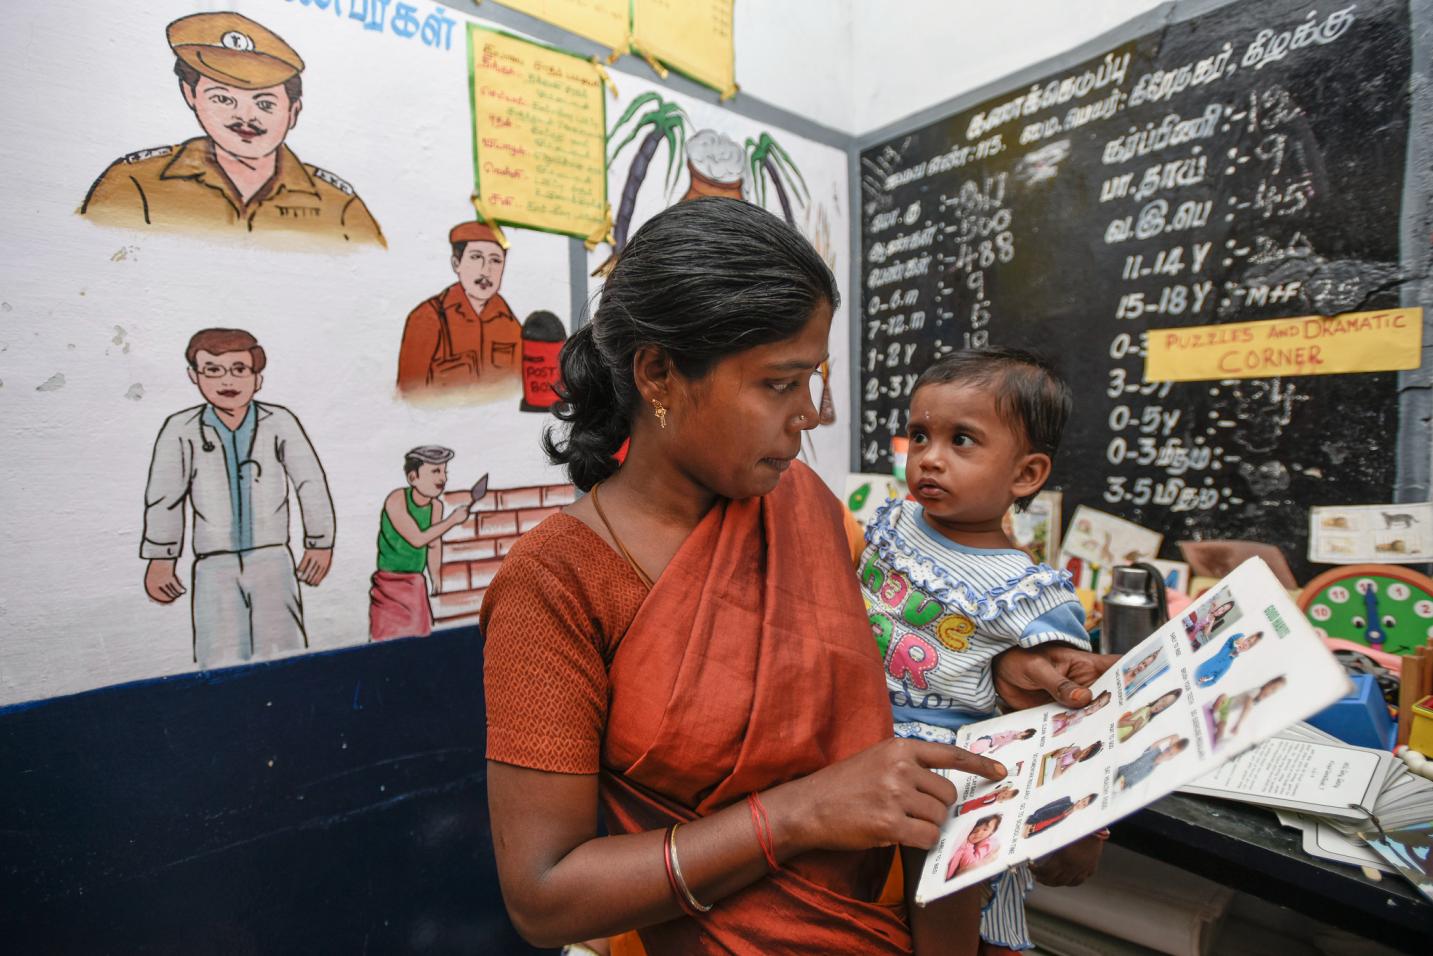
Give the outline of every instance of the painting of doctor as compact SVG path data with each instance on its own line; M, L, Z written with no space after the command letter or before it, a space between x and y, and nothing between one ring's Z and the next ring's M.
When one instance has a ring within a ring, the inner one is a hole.
M239 329L206 329L192 336L185 353L190 378L204 401L170 416L163 424L153 449L145 497L144 533L139 555L148 562L143 585L151 600L170 605L186 592L175 570L184 545L187 511L191 516L193 658L201 669L279 655L308 647L298 582L317 587L330 570L335 531L334 510L324 470L298 418L285 407L256 401L267 355L252 334ZM300 503L305 549L296 569L289 547L289 487Z

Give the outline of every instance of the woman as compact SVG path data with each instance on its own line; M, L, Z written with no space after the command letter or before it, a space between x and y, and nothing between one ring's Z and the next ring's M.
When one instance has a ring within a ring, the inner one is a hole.
M911 939L900 909L878 903L896 843L929 848L957 792L935 769L947 767L1001 780L1000 764L938 743L894 740L881 666L852 571L839 503L797 458L803 433L817 424L809 380L827 356L827 336L838 297L831 273L807 242L780 220L739 200L705 198L668 208L643 226L625 248L606 282L594 320L571 337L561 353L566 439L544 444L586 496L525 535L506 558L484 601L490 814L503 895L516 928L534 944L549 946L638 929L647 953L910 952ZM1106 660L1063 647L1007 653L997 670L997 689L1012 706L1031 706L1055 694L1069 706L1083 706ZM597 837L599 800L610 837ZM612 456L631 438L620 471Z
M1241 633L1233 635L1227 639L1217 652L1206 660L1196 669L1195 676L1197 685L1203 687L1212 685L1222 678L1231 668L1237 657L1253 649L1262 640L1262 631L1257 631L1247 635Z
M1116 722L1116 734L1118 742L1124 742L1144 728L1154 718L1178 701L1182 692L1179 687L1164 694L1150 703L1122 714Z

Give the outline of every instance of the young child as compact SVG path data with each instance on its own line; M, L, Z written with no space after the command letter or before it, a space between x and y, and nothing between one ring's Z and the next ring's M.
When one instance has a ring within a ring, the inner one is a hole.
M1019 795L1019 789L1010 785L1005 784L978 797L974 797L960 805L955 815L963 815L971 813L979 809L983 809L1014 798Z
M1220 694L1208 708L1213 725L1213 729L1211 743L1216 746L1230 736L1237 735L1242 725L1256 705L1285 686L1287 680L1282 676L1277 676L1264 683L1257 690L1247 691L1232 696ZM1229 725L1233 716L1233 725Z
M1069 745L1046 754L1044 768L1049 770L1048 780L1053 781L1078 764L1096 756L1103 750L1103 742L1096 741L1083 748L1077 745ZM1046 781L1043 769L1041 783Z
M966 870L979 865L999 850L1000 845L996 833L1003 818L1003 813L993 813L978 819L960 847L952 856L947 866L946 879L950 880Z
M954 352L927 369L917 380L910 399L906 477L912 500L888 502L869 523L859 571L874 633L883 640L887 681L897 735L954 744L956 728L998 713L992 670L993 657L1008 649L1062 641L1088 651L1082 610L1067 574L1033 562L1008 539L1002 522L1012 504L1024 509L1045 483L1073 400L1069 388L1043 359L1012 348ZM1033 881L1023 864L995 879L981 922L981 936L988 944L1021 949L1030 947L1022 902ZM996 740L981 738L970 749L997 750Z
M968 742L967 750L972 753L980 755L988 755L1005 746L1016 741L1031 739L1036 735L1036 731L1033 727L1019 731L1002 731L991 734L987 734Z
M1096 794L1090 794L1075 801L1068 796L1063 796L1043 806L1029 815L1023 827L1023 836L1027 839L1061 822L1075 812L1094 804L1098 798Z
M1195 675L1197 684L1202 687L1209 686L1215 683L1227 673L1238 656L1253 649L1262 638L1262 631L1257 631L1247 635L1241 633L1231 636L1217 652L1198 667Z

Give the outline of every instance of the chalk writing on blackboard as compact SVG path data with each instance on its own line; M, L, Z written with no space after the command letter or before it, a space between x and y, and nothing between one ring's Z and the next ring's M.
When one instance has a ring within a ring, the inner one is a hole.
M906 399L915 374L946 351L995 343L1039 348L1057 357L1078 389L1078 404L1053 479L1072 504L1089 503L1164 532L1167 539L1233 536L1280 542L1294 558L1307 531L1302 508L1313 501L1386 500L1391 492L1398 395L1391 374L1375 372L1284 379L1287 368L1240 369L1201 382L1145 380L1146 355L1157 331L1397 309L1398 215L1407 133L1409 51L1406 0L1371 0L1329 11L1300 0L1270 0L1260 4L1234 4L1130 41L1052 76L864 150L860 158L863 252L859 414L853 466L866 473L891 467L890 439L904 432ZM1330 414L1344 426L1331 433Z

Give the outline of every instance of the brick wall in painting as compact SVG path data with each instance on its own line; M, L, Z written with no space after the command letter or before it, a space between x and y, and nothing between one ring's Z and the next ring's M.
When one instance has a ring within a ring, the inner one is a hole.
M444 536L439 592L432 600L436 628L476 623L483 595L505 556L519 536L534 527L542 520L576 499L575 487L569 484L492 489L480 504L478 512ZM444 494L445 509L467 506L470 499L466 490Z

